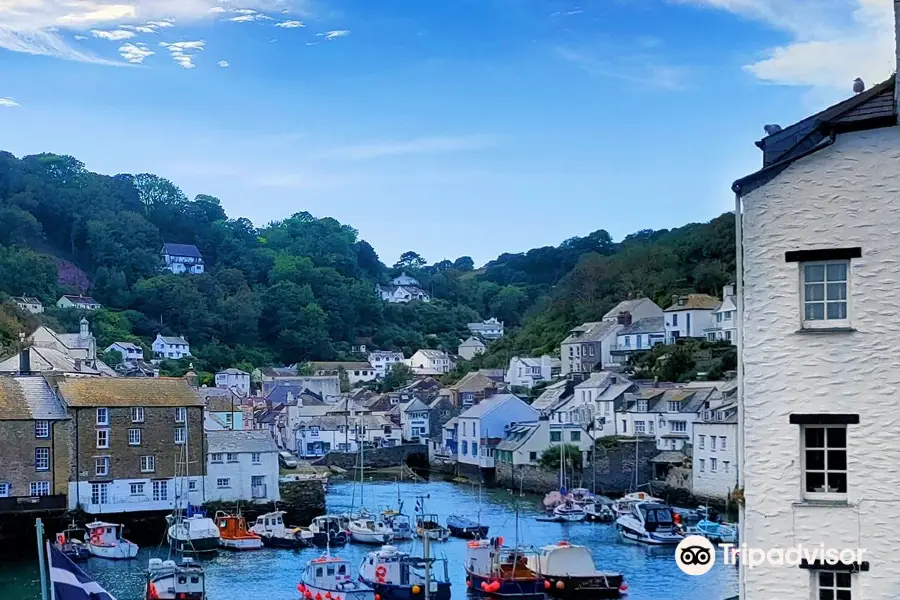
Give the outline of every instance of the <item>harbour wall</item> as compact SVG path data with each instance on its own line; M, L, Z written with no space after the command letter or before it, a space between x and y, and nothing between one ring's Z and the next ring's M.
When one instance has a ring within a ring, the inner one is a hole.
M374 469L394 467L406 464L412 467L428 467L428 447L424 444L403 444L396 446L364 450L364 460L366 469ZM358 453L353 453L333 451L310 463L316 466L335 466L348 470L358 467L359 459Z

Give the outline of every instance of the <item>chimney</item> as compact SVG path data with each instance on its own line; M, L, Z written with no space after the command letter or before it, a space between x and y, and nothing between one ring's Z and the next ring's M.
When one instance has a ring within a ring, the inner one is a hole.
M31 374L30 355L30 348L25 348L20 351L19 356L19 374L26 375Z
M76 372L80 372L82 369L82 359L78 358L74 358L74 368Z
M723 300L727 297L735 295L734 284L730 284L723 287Z
M89 336L89 324L88 320L83 316L80 322L80 328L79 337L85 338Z

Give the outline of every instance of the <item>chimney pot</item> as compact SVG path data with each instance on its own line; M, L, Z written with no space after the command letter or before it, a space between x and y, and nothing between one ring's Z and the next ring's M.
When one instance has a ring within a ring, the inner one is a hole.
M30 348L25 348L20 351L19 358L19 370L20 374L26 375L31 373L30 358Z

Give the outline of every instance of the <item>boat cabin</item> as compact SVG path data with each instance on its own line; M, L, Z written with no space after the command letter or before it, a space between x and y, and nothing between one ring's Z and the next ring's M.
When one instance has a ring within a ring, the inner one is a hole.
M96 521L85 525L87 532L87 536L86 541L95 546L99 546L112 547L121 544L123 525Z
M228 538L255 537L249 532L245 518L239 515L232 515L219 511L216 515L215 520L216 524L219 529L221 537Z
M351 581L351 571L349 561L338 557L325 556L313 560L309 562L304 579L311 585L319 588L328 589L340 589L341 585Z
M468 543L466 561L467 569L474 574L486 577L497 577L501 579L537 579L537 575L528 567L528 557L530 553L499 545L499 538L489 540L476 540Z
M419 518L417 524L418 527L424 530L440 529L441 527L437 514L427 514Z
M151 597L154 596L160 600L176 599L181 600L202 600L205 596L205 581L203 568L186 556L179 565L173 560L162 560L158 558L152 558L149 562L149 579L148 587Z
M406 552L399 551L395 546L385 545L380 550L368 553L360 567L360 576L367 581L399 586L424 585L425 581L424 567L427 561L431 566L430 578L432 582L440 581L448 581L449 573L446 559L415 557ZM443 579L440 579L437 564L443 562Z
M542 575L563 576L592 576L598 574L591 553L586 547L574 545L562 541L558 543L542 547L537 555L529 557L529 566L535 571Z
M257 517L256 521L252 529L253 533L269 535L279 535L283 533L285 529L283 518L285 511L274 511Z
M644 524L645 530L648 532L673 530L675 525L673 512L671 508L663 504L649 503L639 503L634 506L633 510L635 514Z
M331 533L342 532L346 530L346 526L342 522L340 517L329 515L317 516L313 519L310 528L315 527L317 531L322 533L327 532Z

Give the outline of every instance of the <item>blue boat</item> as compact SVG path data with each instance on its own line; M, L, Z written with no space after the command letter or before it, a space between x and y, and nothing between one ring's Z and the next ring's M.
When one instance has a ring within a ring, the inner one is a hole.
M489 530L488 526L482 525L476 521L457 515L450 515L447 519L447 525L451 535L458 538L471 539L482 539L486 538Z
M382 600L419 600L423 598L427 578L429 587L429 597L433 600L451 600L451 587L446 559L425 558L400 551L396 547L387 545L378 550L368 553L364 558L359 569L361 581L373 589ZM426 564L429 572L426 578L425 570Z

